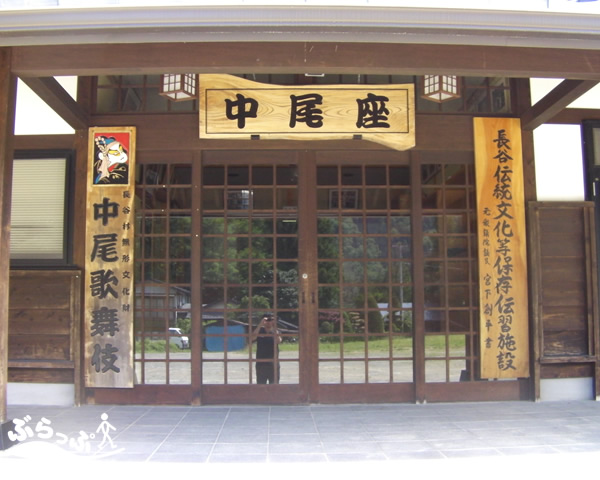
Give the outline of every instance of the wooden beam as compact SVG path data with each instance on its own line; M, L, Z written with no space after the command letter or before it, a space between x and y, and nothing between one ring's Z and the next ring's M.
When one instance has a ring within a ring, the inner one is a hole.
M0 48L0 425L6 421L7 417L8 350L8 323L10 251L9 247L10 237L10 224L12 177L13 151L12 143L15 117L17 79L11 72L11 48Z
M523 130L533 130L551 119L575 100L595 86L599 82L590 80L564 80L549 93L521 115L522 126Z
M68 124L75 130L89 127L89 120L88 116L66 90L53 77L42 77L40 78L26 77L21 80L30 88L51 108Z
M204 42L198 43L110 44L52 45L14 47L13 72L22 77L46 77L62 75L91 76L99 75L180 73L185 72L210 73L310 73L420 75L434 73L454 74L464 76L506 76L516 78L544 77L551 78L600 79L600 50L536 48L497 46L371 43L265 42Z

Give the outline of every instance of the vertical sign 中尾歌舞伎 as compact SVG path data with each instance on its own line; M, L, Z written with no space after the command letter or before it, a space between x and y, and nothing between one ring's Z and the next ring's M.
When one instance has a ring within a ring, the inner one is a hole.
M474 118L474 129L477 201L479 269L481 378L493 379L529 377L529 351L526 241L523 166L520 120L507 118Z
M84 373L86 387L133 388L133 371L134 259L135 132L135 127L121 127L107 128L93 127L89 131L86 219L86 257L84 286L85 292L84 327L85 360Z

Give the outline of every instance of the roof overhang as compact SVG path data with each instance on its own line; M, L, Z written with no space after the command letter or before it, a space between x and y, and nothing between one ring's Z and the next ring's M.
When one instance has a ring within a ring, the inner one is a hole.
M600 15L570 13L416 8L372 6L326 6L304 5L280 6L232 5L211 6L58 8L22 10L0 10L0 46L60 45L185 42L300 42L344 42L466 45L590 49L600 48Z

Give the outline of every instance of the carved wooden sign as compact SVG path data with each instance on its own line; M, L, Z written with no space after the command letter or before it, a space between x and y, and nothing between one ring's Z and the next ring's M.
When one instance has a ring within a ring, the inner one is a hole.
M90 128L89 133L87 191L85 293L85 324L84 331L85 353L85 366L84 371L86 387L109 387L132 388L134 376L133 372L134 236L135 139L135 127L119 127L115 128Z
M382 144L398 150L406 150L415 146L414 86L410 84L384 85L323 85L283 86L263 84L232 76L207 74L199 76L200 139L281 139L304 140L353 139L360 138Z
M481 378L510 378L529 377L528 301L525 215L522 148L520 123L519 119L499 118L474 118L474 127L477 197L479 260Z

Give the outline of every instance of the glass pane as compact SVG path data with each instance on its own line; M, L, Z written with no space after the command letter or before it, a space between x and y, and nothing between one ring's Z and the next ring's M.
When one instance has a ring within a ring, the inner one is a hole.
M228 274L227 272L227 279L228 283L233 284L245 284L249 283L249 264L246 262L229 262L227 265Z
M343 308L364 308L364 303L365 295L363 287L343 287Z
M169 267L170 271L169 281L172 283L191 283L191 264L188 262L171 262Z
M224 185L224 167L203 167L203 174L202 183L205 185Z
M224 189L203 189L202 194L202 205L204 210L222 210L224 207Z
M324 384L339 384L341 380L341 366L339 362L332 361L328 362L319 362L319 383Z
M291 258L298 258L298 237L277 237L277 257L282 259Z
M397 360L392 363L393 373L393 382L413 382L413 361L408 360L399 361Z
M252 183L255 185L273 185L273 171L272 167L268 167L254 166L252 169L253 178L252 176Z
M338 171L338 167L317 167L317 185L338 185L338 177L337 175Z
M446 362L443 360L427 360L425 363L425 379L427 383L446 382Z
M339 296L339 287L319 287L318 292L318 306L321 308L338 308L340 303Z
M382 216L380 217L369 216L366 220L367 228L367 234L387 234L387 217Z
M163 215L158 215L154 216L150 215L144 216L144 234L165 234L167 222L166 221L167 217Z
M166 239L163 237L145 237L144 240L144 250L143 254L144 258L149 259L161 259L165 258L166 254Z
M227 306L230 308L240 308L248 306L249 290L247 287L231 287L227 289Z
M365 194L365 204L367 209L374 209L383 210L387 209L387 191L383 187L378 189L366 189Z
M443 221L444 217L440 215L428 215L423 217L423 225L422 229L423 233L443 233Z
M366 182L365 180L366 185L386 185L386 167L366 167L365 170Z
M445 316L443 311L437 310L426 310L424 314L425 318L425 329L427 333L443 332L445 329Z
M249 258L250 253L249 246L249 239L246 237L232 237L227 239L227 257L231 259L238 259Z
M318 282L327 284L338 283L340 279L339 276L339 267L337 262L318 262Z
M343 238L343 254L345 258L363 258L363 251L362 238Z
M447 256L452 258L461 257L469 257L468 244L468 239L465 237L447 237Z
M426 286L424 290L424 300L425 306L430 307L441 307L445 306L444 290L444 286Z
M249 220L246 218L229 218L227 222L227 234L236 234L241 235L249 233Z
M338 233L339 224L337 218L318 218L317 223L317 234L334 234Z
M187 188L172 188L170 191L170 201L169 205L171 209L191 209L191 205L192 201L191 196L191 189Z
M202 282L206 284L222 284L224 280L223 263L219 262L202 262Z
M468 261L448 261L447 265L448 275L448 282L467 282L469 279L469 271L470 267Z
M295 287L291 287L277 287L277 304L278 308L287 309L291 309L298 308L298 289Z
M389 189L390 201L390 208L396 210L407 210L411 208L412 202L411 191L404 189Z
M178 362L174 363L170 363L169 368L169 384L191 384L191 364L187 362Z
M392 257L398 259L410 259L412 256L412 242L410 237L392 237L390 241L391 241L391 247Z
M388 266L387 262L367 262L367 281L370 283L383 283L388 281Z
M202 220L202 229L204 234L220 234L224 233L224 225L225 223L224 218L204 217Z
M385 361L368 361L368 383L390 383L390 366L389 362Z
M339 250L338 241L337 237L321 237L317 239L318 257L320 259L337 259L339 256Z
M470 332L470 312L465 310L450 310L449 313L449 330L452 332Z
M362 174L361 167L342 167L342 185L362 185Z
M408 216L392 216L390 219L390 227L391 233L398 234L411 234L411 217L407 215Z
M224 244L222 238L210 237L204 237L202 241L202 258L224 258Z
M297 168L294 166L277 166L277 185L297 185L298 181L297 174Z
M425 257L443 257L441 248L443 244L443 239L439 237L427 236L423 236L423 248Z
M438 261L426 261L424 267L424 279L426 283L439 283L443 281L444 270L444 266L442 262Z
M442 335L425 335L425 355L427 358L436 357L446 357L446 337Z
M175 234L187 234L191 233L192 225L192 220L191 216L187 215L180 215L182 216L175 215L171 215L169 219L169 229L170 233Z
M367 258L387 258L388 254L388 243L387 237L374 237L370 238L367 238L366 244Z
M259 284L269 284L273 283L274 279L273 262L256 262L252 264L252 283Z
M273 220L271 219L252 219L252 231L253 235L270 234L274 233Z
M470 289L469 286L456 286L448 285L448 303L450 307L465 307L470 305L469 292Z
M342 234L358 234L363 232L363 221L362 217L342 217Z
M362 262L343 262L342 266L343 270L343 282L348 283L358 283L363 282L364 278L364 268Z
M289 219L277 220L276 225L277 223L277 234L294 234L298 233L298 221L294 217Z
M227 181L228 185L249 185L249 168L245 166L229 166L227 176Z
M165 188L146 188L145 193L145 199L144 208L149 209L167 209L167 192Z
M365 375L365 361L347 361L343 363L344 383L365 383L366 380Z
M278 283L283 284L289 284L298 282L298 264L295 262L277 262L277 279Z
M406 186L410 185L410 167L390 167L389 171L390 177L389 185L401 185Z
M252 239L252 258L273 258L273 238L258 237L260 238L254 237Z
M191 258L191 239L188 237L171 237L169 240L169 254L170 258Z
M273 189L255 189L253 192L253 208L260 210L271 210L273 207ZM282 206L278 208L283 208Z

